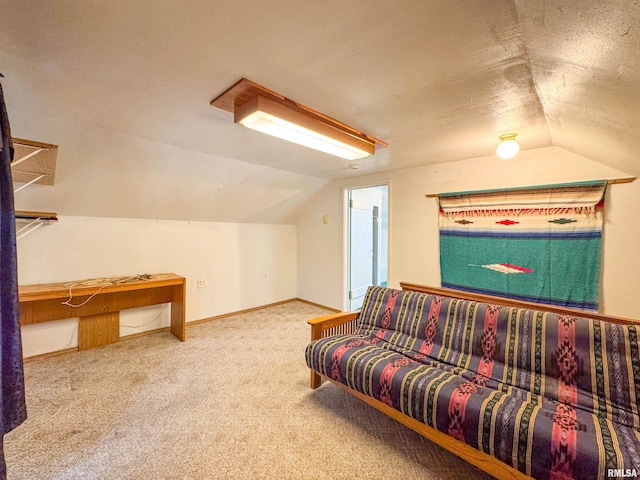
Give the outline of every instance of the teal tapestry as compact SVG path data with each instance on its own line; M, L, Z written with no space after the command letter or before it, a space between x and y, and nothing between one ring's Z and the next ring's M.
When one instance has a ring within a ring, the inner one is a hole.
M593 310L598 309L604 198L606 181L580 183L517 189L441 194L439 215L441 284L445 287L529 301Z

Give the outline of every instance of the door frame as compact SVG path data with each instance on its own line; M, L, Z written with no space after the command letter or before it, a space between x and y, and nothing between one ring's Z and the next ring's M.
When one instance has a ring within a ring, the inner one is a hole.
M342 238L343 249L342 310L347 311L350 305L348 293L350 286L350 244L351 240L350 235L349 190L386 186L388 194L388 201L387 210L388 214L387 223L387 285L391 284L390 280L392 263L391 257L392 245L392 182L390 178L380 179L381 180L359 183L351 183L343 187L342 192L343 214L343 240Z

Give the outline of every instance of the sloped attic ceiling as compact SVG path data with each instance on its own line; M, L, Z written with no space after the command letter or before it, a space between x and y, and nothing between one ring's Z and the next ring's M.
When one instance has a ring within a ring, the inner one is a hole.
M328 179L493 155L499 134L516 131L523 150L554 145L633 175L640 174L636 153L640 150L640 113L640 7L638 1L504 0L332 0L320 2L303 0L138 0L126 3L71 0L0 0L4 21L0 33L0 69L15 136L60 144L56 187L29 194L32 203L56 203L67 214L273 222L290 221ZM243 76L388 142L391 146L360 162L358 172L348 169L349 162L269 137L234 124L232 114L209 106L209 101ZM179 197L178 206L165 202L157 187L160 180ZM108 205L116 190L119 200Z

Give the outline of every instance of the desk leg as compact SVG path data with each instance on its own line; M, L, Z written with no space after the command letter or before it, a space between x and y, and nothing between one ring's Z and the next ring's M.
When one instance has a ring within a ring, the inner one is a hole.
M78 350L85 350L99 346L117 342L119 339L119 312L80 317L78 328Z
M184 342L186 339L186 304L185 300L186 296L186 286L184 283L175 287L176 293L171 303L171 331L180 341Z

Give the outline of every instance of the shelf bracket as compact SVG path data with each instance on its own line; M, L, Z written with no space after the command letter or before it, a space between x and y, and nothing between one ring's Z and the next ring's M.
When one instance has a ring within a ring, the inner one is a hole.
M16 231L16 241L23 237L36 230L49 222L45 220L32 220L26 225Z
M13 181L17 183L30 183L34 176L45 175L33 183L44 185L54 185L55 169L58 149L57 145L12 137L12 141L14 148L14 158L11 166Z
M40 148L18 159L13 161L11 164L12 167L38 154L43 151L48 150L46 149Z
M15 189L14 190L14 194L27 187L34 183L35 183L46 176L48 176L45 174L41 174L32 180Z
M56 213L42 212L34 212L16 211L15 214L16 221L25 221L27 224L16 230L16 240L21 238L36 230L42 226L58 220Z

